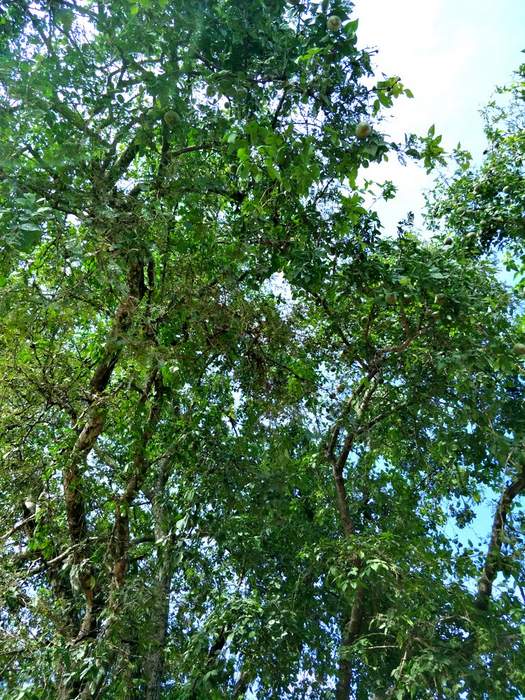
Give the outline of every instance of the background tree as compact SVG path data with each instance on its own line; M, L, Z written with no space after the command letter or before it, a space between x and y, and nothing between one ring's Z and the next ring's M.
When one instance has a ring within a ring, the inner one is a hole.
M464 697L517 698L524 689L519 512L511 509L524 487L522 384L517 357L508 351L521 339L513 324L514 296L497 281L492 264L467 244L445 245L443 236L426 243L407 227L395 238L381 237L378 216L366 209L356 181L360 169L391 154L420 156L428 168L443 156L437 135L408 136L403 147L387 141L380 131L381 111L406 92L398 77L373 80L369 54L356 48L357 21L349 19L350 4L272 0L48 2L3 2L0 66L1 346L2 401L0 439L3 536L1 637L2 693L6 698L275 698ZM445 537L450 516L464 527L490 489L501 493L488 550L483 551ZM498 572L505 578L503 588L491 595Z
M429 216L428 220L431 225L443 224L458 236L467 238L484 250L505 246L511 253L508 262L512 271L519 272L518 258L523 266L524 215L525 187L524 183L525 133L524 103L525 99L525 63L516 72L516 80L509 86L498 88L495 98L483 112L487 145L481 166L473 166L470 154L459 148L456 154L457 168L450 178L442 178L430 199Z

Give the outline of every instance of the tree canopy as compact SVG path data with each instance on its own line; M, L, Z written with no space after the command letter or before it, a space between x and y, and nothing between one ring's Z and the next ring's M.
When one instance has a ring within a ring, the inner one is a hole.
M525 64L521 64L516 74L516 80L509 86L498 88L497 99L492 100L483 113L487 144L481 166L473 165L470 153L459 148L455 154L457 167L453 178L441 178L429 202L429 223L444 222L449 229L462 237L468 236L477 247L485 251L493 247L506 247L510 253L506 261L509 269L523 278L525 225L524 209L525 195L524 163L525 159Z
M492 249L509 241L523 252L523 127L506 114L505 129L488 120L494 143L479 174L461 153L459 171L439 187L429 215L434 236L421 236L407 221L395 232L384 231L360 178L367 166L393 157L418 159L430 170L445 154L434 129L396 144L382 130L382 116L399 96L412 97L398 76L373 76L371 52L357 48L358 25L349 2L261 0L0 0L0 471L2 542L0 577L0 690L4 698L112 699L295 698L350 700L428 698L515 700L525 694L525 629L522 495L525 491L524 341L519 292L500 282ZM483 543L462 536L481 508L488 515ZM522 87L514 86L514 105L523 99ZM385 184L381 195L393 197L393 184Z

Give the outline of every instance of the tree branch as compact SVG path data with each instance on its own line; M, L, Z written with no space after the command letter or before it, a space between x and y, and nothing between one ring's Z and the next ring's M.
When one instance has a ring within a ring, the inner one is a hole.
M525 491L525 474L522 473L519 477L506 486L502 494L495 513L492 526L490 541L482 572L478 584L478 590L476 600L476 606L481 610L487 610L492 593L493 583L500 569L500 558L503 541L505 525L513 502L516 497Z
M351 691L352 669L352 663L351 659L348 655L348 651L344 652L345 647L349 648L354 644L359 635L363 614L365 590L362 585L358 584L351 610L349 619L344 627L342 636L341 645L343 655L339 663L337 683L336 687L335 700L349 700Z

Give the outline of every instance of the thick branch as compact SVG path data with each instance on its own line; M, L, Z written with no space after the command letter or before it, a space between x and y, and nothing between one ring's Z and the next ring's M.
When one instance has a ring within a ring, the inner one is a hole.
M126 148L110 170L107 179L108 188L113 187L117 182L126 172L132 162L139 152L141 147L138 136L136 136Z
M159 421L162 401L162 385L158 380L158 372L156 367L152 373L139 403L145 404L151 388L155 384L157 393L153 400L146 423L137 443L133 463L133 472L122 495L118 500L115 507L115 522L112 535L111 545L114 563L113 567L114 583L117 588L122 585L127 568L129 544L129 520L128 511L146 476L150 463L146 455L147 446L153 435Z
M352 666L351 659L348 654L350 648L355 642L359 636L363 614L363 610L365 591L362 585L358 585L355 595L349 619L345 625L343 631L341 648L343 653L339 663L337 678L336 692L335 696L336 700L349 700L350 696L352 675Z
M343 475L341 473L337 473L337 468L334 464L333 473L335 485L337 506L342 527L345 534L348 535L352 534L354 530L353 522L351 516L349 508L345 482Z
M79 576L81 588L85 598L85 611L78 638L81 639L93 633L95 622L95 594L93 588L94 579L90 565L85 565L89 559L86 511L83 489L81 467L104 428L105 418L101 406L100 395L105 391L122 350L122 344L118 342L131 326L135 312L145 291L142 265L138 263L131 263L128 277L129 293L121 303L116 313L110 335L102 358L95 370L90 382L92 397L87 419L75 442L69 458L69 462L63 472L64 497L69 535L72 545L80 545L74 551L75 564L82 565Z
M493 583L500 568L500 558L505 526L513 501L516 497L525 491L525 474L522 474L512 482L504 489L494 516L491 533L491 537L482 573L478 583L478 591L476 601L476 606L482 610L487 610L492 593Z
M13 527L7 532L0 536L0 541L8 539L19 530L23 528L30 523L36 518L34 513L21 520L17 521Z
M348 432L338 457L335 459L335 444L340 431L340 420L334 430L327 449L327 455L332 464L332 469L336 492L336 501L343 531L347 535L353 534L354 528L349 508L345 480L343 473L349 456L356 438L359 433L359 428L355 427ZM349 412L357 396L365 389L365 393L359 406L356 407L355 412L358 420L363 416L377 387L377 381L372 380L367 389L363 388L367 385L362 383L350 400L345 410L345 414Z
M165 541L157 549L157 562L151 613L153 628L152 642L143 660L145 687L144 700L157 700L161 697L164 668L164 659L168 626L169 604L173 567L173 552L174 542L173 537L169 537L168 525L169 521L169 503L166 497L166 490L171 468L171 458L165 457L159 466L157 476L155 480L152 502L152 511L154 519L155 535L155 542Z

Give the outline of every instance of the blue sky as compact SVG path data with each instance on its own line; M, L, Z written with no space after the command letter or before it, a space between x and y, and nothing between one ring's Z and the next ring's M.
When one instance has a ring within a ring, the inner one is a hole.
M490 99L496 86L508 83L519 64L525 61L525 54L521 53L525 46L525 0L355 0L354 18L359 18L358 38L361 47L377 47L376 67L389 75L399 75L405 85L413 91L416 98L399 100L389 122L380 128L401 139L404 132L425 133L433 122L438 133L442 134L445 147L449 150L461 142L478 160L485 146L479 109ZM392 179L399 188L399 197L382 206L380 212L383 221L389 230L411 210L417 214L423 206L422 190L431 187L432 178L415 164L405 168L393 162L370 170L368 175Z

